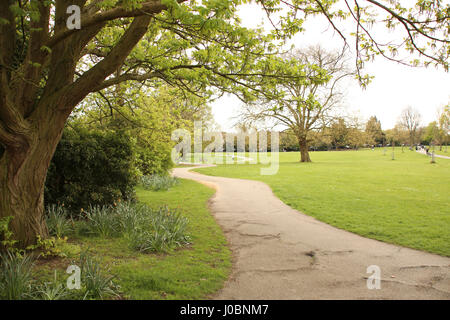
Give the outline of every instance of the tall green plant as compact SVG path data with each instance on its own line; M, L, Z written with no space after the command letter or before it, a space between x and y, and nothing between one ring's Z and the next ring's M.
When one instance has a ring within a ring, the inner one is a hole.
M0 254L0 296L2 299L13 300L18 300L29 299L31 294L33 281L31 271L34 261L34 256L26 254L22 255L8 251L7 251Z
M46 221L48 230L50 235L55 236L58 238L62 238L70 234L73 230L73 221L69 220L68 214L64 207L53 204L48 206L46 212Z
M120 291L120 287L113 281L115 277L112 275L105 274L108 270L106 272L102 270L98 261L90 255L88 251L84 251L80 253L81 275L81 279L83 286L86 291L85 298L100 299L119 296Z

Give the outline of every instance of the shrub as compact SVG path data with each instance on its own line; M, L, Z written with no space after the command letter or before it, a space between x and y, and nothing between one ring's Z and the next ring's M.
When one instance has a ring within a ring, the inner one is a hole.
M0 298L10 300L16 300L29 299L32 291L32 286L33 282L31 274L31 269L34 263L34 258L30 255L25 254L21 255L7 251L0 254Z
M65 129L61 140L57 147L48 172L46 183L45 198L47 204L64 204L67 209L73 212L79 212L81 208L86 208L90 205L105 205L113 203L116 199L132 199L134 195L134 187L137 182L137 170L135 166L135 160L134 141L126 134L119 131L96 131L76 126L73 128L69 127Z
M168 170L173 167L173 163L171 157L171 143L163 140L159 142L157 137L150 143L146 143L142 140L138 140L138 145L136 149L137 155L137 166L143 175L151 175L155 174L162 175L167 174Z
M161 190L167 190L173 186L179 183L179 181L177 178L166 175L158 175L154 174L156 175L145 176L141 176L141 183L144 188L148 190L158 191Z
M67 248L64 247L67 243L67 237L62 238L56 237L50 237L43 240L38 234L36 241L36 243L31 245L26 248L25 250L38 252L40 257L46 258L53 257L65 257L68 255L62 250Z

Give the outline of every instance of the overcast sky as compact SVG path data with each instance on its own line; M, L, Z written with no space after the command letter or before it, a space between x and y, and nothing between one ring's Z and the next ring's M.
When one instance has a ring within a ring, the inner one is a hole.
M450 74L434 67L424 68L412 68L388 61L380 57L371 63L367 63L365 71L376 77L365 91L355 81L349 81L346 85L346 101L345 106L348 114L358 114L364 119L374 115L380 120L383 129L388 129L394 126L402 109L410 105L415 108L421 113L423 125L435 120L438 109L450 102ZM306 31L296 36L291 43L299 48L317 44L329 49L342 47L342 42L339 36L332 31L324 18L313 18L305 24ZM242 103L236 98L232 96L224 96L212 104L212 110L216 121L223 130L231 130L235 120L229 119L237 114ZM266 28L271 28L265 20L263 11L256 5L247 5L242 7L239 12L244 25L248 27L254 27L263 23ZM346 23L340 26L345 30L350 31L352 24Z

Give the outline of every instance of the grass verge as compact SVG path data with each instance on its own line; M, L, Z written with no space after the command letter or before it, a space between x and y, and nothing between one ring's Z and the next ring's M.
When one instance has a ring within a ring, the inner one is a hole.
M202 299L215 292L222 287L231 270L231 254L222 231L207 208L207 201L214 194L213 190L195 182L187 180L182 181L167 191L149 191L142 188L137 189L138 200L153 208L158 208L166 204L169 208L178 209L189 221L187 229L192 243L186 247L175 249L163 254L155 254L141 253L131 249L125 238L117 237L90 237L80 236L72 238L62 251L67 254L67 258L59 258L46 261L39 261L34 269L34 273L39 280L51 279L54 275L55 270L60 277L67 278L65 271L73 259L82 250L89 248L89 252L109 274L115 277L115 281L121 288L121 298L130 299Z

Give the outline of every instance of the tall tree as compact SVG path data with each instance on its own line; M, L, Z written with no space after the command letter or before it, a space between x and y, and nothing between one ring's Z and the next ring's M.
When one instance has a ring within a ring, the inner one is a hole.
M331 53L316 45L303 51L297 50L286 56L286 63L297 67L304 66L305 78L300 80L296 79L287 79L276 84L276 90L281 92L276 99L272 96L259 100L255 103L247 105L242 116L248 121L256 121L270 118L291 130L297 139L300 152L300 162L311 162L309 154L310 135L311 131L320 129L331 122L333 109L338 106L342 98L342 93L339 88L339 83L346 77L351 76L352 72L346 68L346 60L343 52Z
M381 123L377 118L376 116L371 116L373 117L370 117L365 126L365 131L369 140L371 144L379 144L383 143L384 138L383 137L383 132L381 128Z
M45 237L47 232L43 217L43 193L45 179L49 164L67 119L75 107L89 94L126 81L148 82L152 86L162 82L199 95L214 88L238 94L245 100L251 99L253 94L260 93L262 80L268 76L275 81L284 72L269 60L277 48L270 40L282 40L301 30L303 21L311 15L324 14L332 25L339 18L352 17L356 23L357 47L357 68L361 69L363 60L377 54L388 56L381 44L374 39L367 28L374 18L371 8L378 9L387 28L397 28L404 31L406 40L398 46L390 44L388 48L394 56L402 48L419 53L424 64L436 63L448 69L449 46L448 31L449 6L437 1L418 1L410 8L405 8L396 2L385 4L372 0L358 1L345 12L334 6L337 0L319 0L257 1L266 11L270 18L280 17L281 21L271 33L264 36L260 30L249 30L240 26L240 20L236 15L237 6L250 1L232 0L222 1L151 0L1 0L0 6L0 217L13 216L11 228L22 246L35 241L37 235ZM77 20L74 6L79 6L81 14L80 29L68 27L68 18ZM420 39L428 40L432 44L423 49ZM362 82L368 78L361 75Z
M156 174L165 174L171 167L171 149L176 143L170 139L172 132L177 129L184 128L193 132L195 120L210 121L211 117L210 109L205 100L194 95L190 94L181 95L179 90L172 90L165 86L144 95L139 92L134 93L135 86L131 83L126 86L126 90L117 97L116 90L106 90L89 96L76 110L73 114L74 121L79 122L88 128L118 131L125 131L136 140L136 152L138 168L143 175Z
M442 144L448 145L450 132L450 104L445 105L439 112L438 110L438 120L439 132L441 139L440 151L441 149L442 151Z
M397 145L405 145L409 143L409 134L407 130L402 126L400 124L396 124L393 129L389 129L384 132L383 133L386 138L387 141L391 142L393 141Z
M350 142L349 140L350 136L351 128L348 127L346 123L345 119L340 117L335 120L328 129L328 134L330 137L332 145L334 146L336 150L340 147L344 147L348 145Z
M416 139L417 135L417 131L420 124L421 116L419 112L415 109L410 106L409 106L402 111L400 117L400 124L408 131L409 135L409 145L412 146L415 144Z
M0 141L2 148L0 163L0 217L13 216L11 229L23 246L33 243L38 235L45 237L47 232L43 217L43 198L44 184L49 164L67 119L76 106L91 92L98 92L113 87L118 93L122 90L119 84L129 81L145 82L156 88L163 82L192 94L203 95L212 86L235 92L244 92L248 89L253 67L264 64L265 54L269 54L268 39L257 30L253 31L234 25L235 6L232 2L226 6L218 2L209 2L202 5L189 4L184 1L93 1L78 0L38 1L18 1L8 0L0 3L0 133ZM78 5L81 9L81 30L69 29L66 24L68 17L67 10L70 5ZM266 73L272 74L269 68Z

